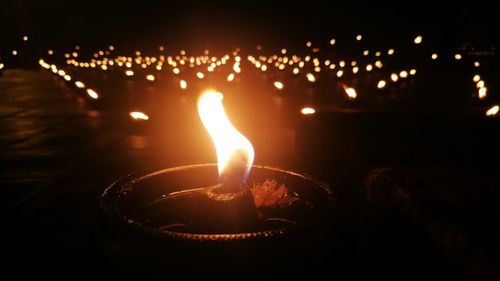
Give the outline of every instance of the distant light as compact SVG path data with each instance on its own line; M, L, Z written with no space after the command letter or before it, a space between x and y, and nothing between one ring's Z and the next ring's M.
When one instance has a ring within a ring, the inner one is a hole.
M16 56L18 54L17 50L13 50L12 53L12 55Z
M313 46L312 45L312 43L313 42L310 41L306 42L306 46L309 47Z
M98 99L99 97L99 96L95 91L91 89L87 89L87 93L90 97L94 99Z
M493 116L497 115L497 114L500 109L499 105L496 105L490 108L486 111L486 116Z
M380 80L377 84L377 88L379 89L383 89L386 85L386 81L384 80Z
M297 75L298 73L299 75L299 69L298 68L294 68L293 70L293 74Z
M352 70L353 74L354 74L358 73L359 69L357 66L353 67Z
M232 73L230 73L227 77L227 81L230 82L234 80L235 75Z
M75 85L76 87L81 89L84 88L85 88L85 84L83 82L79 81L75 81Z
M125 75L128 76L133 76L134 75L134 71L130 70L126 70L128 71L125 71Z
M316 112L314 108L309 107L305 107L301 109L301 113L304 115L311 115L315 113Z
M281 51L282 54L286 54L287 52L287 51L284 47Z
M373 70L373 66L371 64L367 64L369 65L366 65L366 71L369 72Z
M393 55L395 51L395 50L391 48L391 49L388 50L387 54L389 55Z
M197 72L196 75L199 79L202 79L206 76L201 72Z
M2 63L0 63L0 70L4 68L4 64Z
M184 80L180 80L180 85L181 89L185 90L187 87L187 82Z
M432 60L436 60L438 58L438 54L434 53L431 55Z
M485 82L483 80L479 80L476 84L476 88L480 88L485 87Z
M162 53L165 49L165 47L161 45L158 47L159 52L160 50Z
M414 42L416 44L421 44L423 39L424 38L420 35L419 35L415 37Z
M460 54L455 54L454 56L455 60L461 60L462 59L462 55Z
M150 74L146 76L146 79L149 81L155 81L155 76L151 74Z
M396 73L392 73L391 75L391 79L393 82L397 82L399 78L397 74Z
M479 90L478 95L479 99L485 99L487 95L487 89L486 87L483 87L479 88Z
M312 83L316 82L316 76L315 78L314 74L310 73L307 73L306 76L307 80Z
M346 64L345 61L341 61L340 60L339 65L342 69L345 65Z
M314 68L314 71L319 73L321 70L322 69L318 66Z
M53 50L48 50L48 52L46 52L50 55L53 55L54 54Z
M64 70L58 70L57 73L59 76L64 76L66 74Z
M338 70L336 74L336 76L340 78L341 77L342 77L344 72L342 71L344 70Z
M351 67L352 65L353 67L357 65L357 62L356 61L352 61L351 63Z
M180 72L179 68L173 68L173 70L172 70L174 74L178 75Z
M377 57L381 56L381 52L379 51L378 50L375 54L376 58Z
M383 65L381 61L379 60L378 59L375 63L375 66L380 69L380 67L381 69Z
M411 75L415 75L417 72L417 70L415 69L411 69L409 73Z
M369 50L364 50L363 55L366 56L369 54Z
M149 120L149 116L142 112L134 111L132 112L130 112L129 115L135 120L142 120L146 121Z
M480 62L479 61L475 61L474 64L475 67L479 67L480 66Z
M473 76L473 82L477 83L477 82L481 80L481 78L479 74L477 74Z
M284 88L284 84L282 82L276 81L274 83L274 87L279 90L282 90Z
M350 87L346 87L348 88L345 88L345 91L347 95L350 99L354 99L357 98L357 94L355 89Z
M267 65L263 65L262 64L261 69L263 72L267 71Z
M408 72L404 70L400 72L399 76L402 78L407 78L408 76Z
M23 41L27 42L25 41L28 41L29 38L27 37L29 36L23 36L22 40L23 38Z
M116 48L112 45L111 44L108 48L110 51L114 51L115 49Z
M361 36L360 34L356 36L356 40L358 41L362 40L362 34Z
M67 74L66 75L65 74L63 78L67 81L71 81L71 76Z
M330 45L334 45L336 42L336 40L332 38L330 41Z

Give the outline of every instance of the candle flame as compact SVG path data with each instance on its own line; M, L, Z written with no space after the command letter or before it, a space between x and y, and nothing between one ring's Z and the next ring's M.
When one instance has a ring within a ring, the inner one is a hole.
M222 93L213 91L207 91L200 96L198 103L198 110L201 121L207 130L213 141L215 146L217 155L219 176L224 178L236 174L241 177L237 179L240 183L245 181L248 175L254 159L254 150L249 140L244 136L232 125L225 112L222 102L223 97Z

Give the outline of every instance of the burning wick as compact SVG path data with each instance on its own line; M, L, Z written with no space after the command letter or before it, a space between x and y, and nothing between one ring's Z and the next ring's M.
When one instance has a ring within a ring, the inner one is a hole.
M215 146L217 155L219 176L222 182L222 190L227 191L236 191L243 186L248 175L254 159L254 151L252 146L248 139L239 132L230 122L226 114L222 103L223 97L222 93L211 91L207 91L200 96L198 103L198 110L201 121L207 130L213 141Z

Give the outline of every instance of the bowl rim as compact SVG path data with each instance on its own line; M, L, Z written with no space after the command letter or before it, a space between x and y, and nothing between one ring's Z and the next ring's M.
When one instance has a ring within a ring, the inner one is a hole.
M118 208L113 207L113 204L108 204L113 192L122 188L126 185L132 185L143 180L160 174L174 172L184 170L189 170L217 166L217 163L205 163L201 164L193 164L164 168L151 168L128 174L127 176L120 178L107 187L101 194L99 199L100 207L111 221L116 222L122 225L126 225L147 234L153 235L162 238L167 238L181 240L208 241L228 241L265 239L280 236L288 233L299 226L280 227L262 231L235 233L219 233L215 234L193 233L189 233L156 229L145 224L137 220L120 213ZM253 164L252 168L271 170L275 172L284 173L304 179L326 192L328 204L332 203L334 199L334 193L330 185L326 182L317 180L308 174L271 166Z

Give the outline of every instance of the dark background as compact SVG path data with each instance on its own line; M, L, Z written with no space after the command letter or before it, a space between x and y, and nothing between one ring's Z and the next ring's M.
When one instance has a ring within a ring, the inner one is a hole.
M334 35L351 34L355 32L369 33L388 38L423 32L427 34L434 34L438 37L447 37L458 38L472 34L495 40L500 21L495 15L495 9L491 3L485 4L475 1L458 1L451 4L442 4L436 1L420 1L392 3L379 2L367 3L352 1L193 1L95 1L65 1L59 0L37 1L3 1L0 5L1 28L3 40L17 38L19 34L30 33L40 42L46 44L101 44L108 41L119 43L123 42L137 44L145 39L183 45L243 45L247 43L254 44L260 41L282 45L297 39L320 39Z

